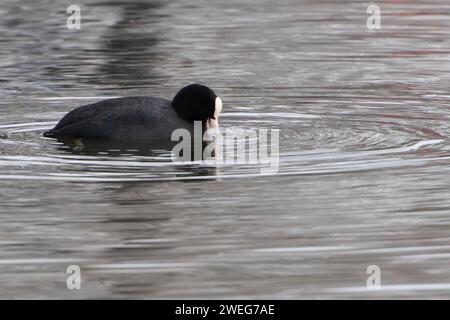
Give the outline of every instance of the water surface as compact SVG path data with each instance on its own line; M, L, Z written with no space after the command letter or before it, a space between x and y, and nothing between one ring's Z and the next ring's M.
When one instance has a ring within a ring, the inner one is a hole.
M382 29L371 32L366 27L368 1L355 1L207 1L79 1L82 12L82 30L67 30L65 6L54 0L39 1L5 0L0 10L0 246L0 298L309 298L450 298L450 205L449 194L450 72L450 4L443 0L411 1L379 1L382 11ZM111 97L138 95L172 97L180 87L196 81L212 86L224 101L223 127L280 129L280 167L277 174L261 176L259 167L242 164L209 166L198 164L178 165L171 162L169 151L159 147L144 155L132 150L81 151L42 136L43 131L53 126L60 117L76 106ZM66 290L66 267L75 263L82 269L82 290ZM366 289L367 266L376 265L381 268L382 290Z

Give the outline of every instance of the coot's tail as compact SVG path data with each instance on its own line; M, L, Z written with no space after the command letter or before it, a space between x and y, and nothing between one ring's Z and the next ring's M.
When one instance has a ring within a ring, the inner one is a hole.
M57 135L56 131L53 129L51 129L43 133L43 135L44 137L55 138Z

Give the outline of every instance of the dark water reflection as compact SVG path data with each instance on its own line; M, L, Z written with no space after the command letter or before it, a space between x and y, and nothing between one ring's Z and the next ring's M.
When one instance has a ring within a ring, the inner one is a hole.
M222 1L119 2L81 1L83 27L78 31L66 29L66 7L55 1L5 1L0 9L0 173L0 298L243 298L449 298L450 286L450 203L448 193L450 146L448 141L450 113L448 107L450 5L445 1L381 1L382 29L375 32L365 29L367 1ZM110 97L149 94L170 98L182 85L200 81L213 87L224 99L223 127L280 128L280 169L276 175L261 175L258 165L172 164L168 147L154 146L144 153L131 147L95 146L79 148L40 136L72 107ZM76 263L82 268L82 291L66 290L66 267ZM382 273L382 291L366 290L367 266L378 265Z

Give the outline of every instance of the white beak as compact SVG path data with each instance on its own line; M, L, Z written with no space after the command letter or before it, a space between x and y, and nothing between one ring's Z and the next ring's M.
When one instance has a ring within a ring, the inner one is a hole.
M222 100L218 97L216 97L215 101L215 105L214 118L216 119L208 119L206 125L206 129L218 129L219 127L218 118L222 110Z
M212 135L214 134L214 132L218 131L219 127L218 119L220 114L222 110L222 100L218 97L216 97L215 101L215 105L214 118L216 119L208 119L206 123L206 128L207 132L206 136L206 140L210 140Z

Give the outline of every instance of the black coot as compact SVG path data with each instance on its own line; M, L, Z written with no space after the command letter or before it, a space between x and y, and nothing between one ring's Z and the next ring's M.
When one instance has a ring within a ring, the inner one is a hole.
M110 99L79 107L66 114L53 129L44 132L44 137L67 138L86 138L134 141L151 140L169 140L173 131L179 128L184 128L193 133L194 121L202 121L204 131L210 128L218 128L218 117L222 108L221 98L217 97L213 90L205 86L197 84L191 84L178 92L171 102L166 99L151 97L129 97Z

